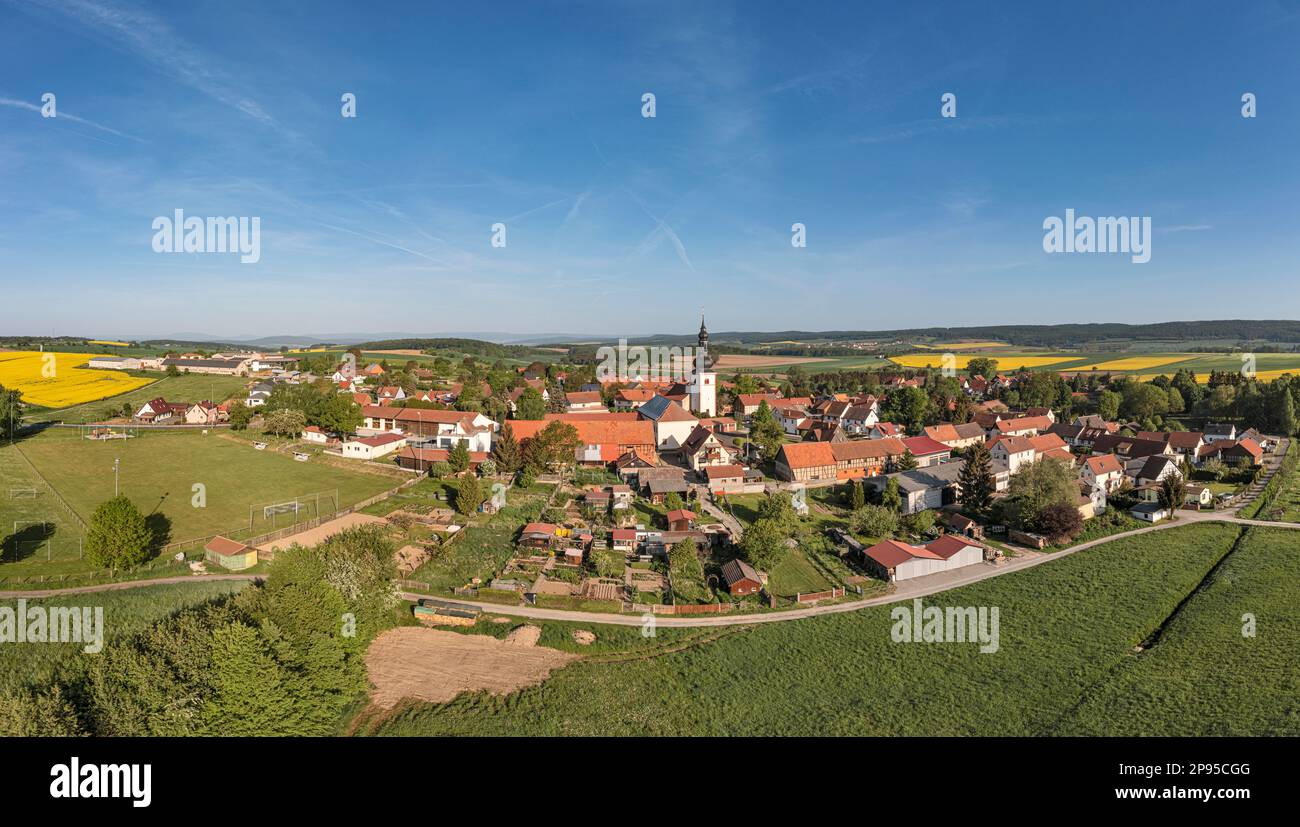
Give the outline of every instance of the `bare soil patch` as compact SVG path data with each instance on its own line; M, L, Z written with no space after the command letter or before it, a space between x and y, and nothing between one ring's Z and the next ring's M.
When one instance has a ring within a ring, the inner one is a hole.
M535 647L542 633L541 627L526 624L518 627L510 631L504 639L504 642L512 645L528 647Z
M572 635L573 639L577 644L586 646L594 643L596 639L596 635L588 630L573 630Z
M505 642L486 635L462 634L418 627L403 627L385 631L371 644L366 657L367 670L372 684L371 699L376 706L391 710L400 700L408 698L434 703L445 703L463 692L486 691L499 696L545 681L553 671L577 659L575 655L536 645L536 636L528 643L521 643L525 636L509 640L523 629L533 629L540 636L538 627L525 626L511 632Z
M823 357L768 356L756 354L724 354L717 357L714 363L715 368L722 369L751 367L782 366L831 361L829 358Z
M382 350L365 351L369 353L375 353L391 355L418 356L426 355L421 350L415 349L388 349Z
M318 526L257 547L262 551L271 552L278 549L286 549L295 543L305 547L313 547L323 542L333 535L355 526L387 522L384 518L355 512L326 522Z

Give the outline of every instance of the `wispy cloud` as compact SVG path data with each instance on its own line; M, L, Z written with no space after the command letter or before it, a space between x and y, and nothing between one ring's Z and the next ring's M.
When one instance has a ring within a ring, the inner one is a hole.
M154 69L196 90L215 101L232 108L291 139L299 140L298 134L277 121L262 104L246 93L248 86L217 65L213 59L189 43L164 21L142 10L94 0L30 0L29 4L15 3L19 8L34 5L63 16L105 38L115 46L150 64Z
M63 120L88 126L101 131L123 138L143 143L142 139L88 119L82 118L58 109L56 104L56 113L53 121ZM29 102L0 96L0 106L22 109L40 113L41 107Z

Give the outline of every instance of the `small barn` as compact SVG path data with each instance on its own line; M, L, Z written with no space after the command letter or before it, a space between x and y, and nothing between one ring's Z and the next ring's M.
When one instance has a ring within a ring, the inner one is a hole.
M232 571L237 571L253 567L257 562L257 549L229 539L222 536L216 536L204 546L205 560Z
M736 596L755 594L762 589L763 583L759 573L745 561L738 559L732 559L723 564L722 573L729 593Z

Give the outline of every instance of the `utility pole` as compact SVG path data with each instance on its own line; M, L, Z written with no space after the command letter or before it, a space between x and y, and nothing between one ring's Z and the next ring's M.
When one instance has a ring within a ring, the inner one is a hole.
M115 458L113 468L115 476L115 497L119 496L119 470L120 458Z

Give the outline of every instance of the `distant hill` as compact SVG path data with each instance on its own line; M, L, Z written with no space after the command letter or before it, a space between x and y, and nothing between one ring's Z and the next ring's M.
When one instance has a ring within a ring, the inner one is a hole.
M847 343L856 341L941 340L996 340L1019 346L1052 348L1079 347L1113 340L1148 341L1300 343L1300 320L1212 320L1163 322L1139 325L1111 323L1041 325L1006 325L963 327L940 327L876 330L711 332L711 343L747 346L797 342ZM690 344L695 341L695 334L645 336L631 341L638 343Z

